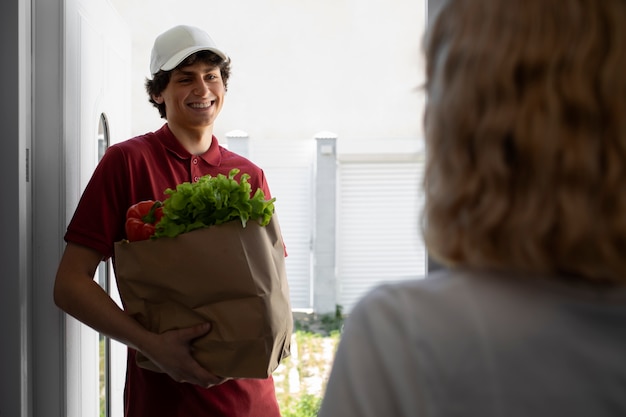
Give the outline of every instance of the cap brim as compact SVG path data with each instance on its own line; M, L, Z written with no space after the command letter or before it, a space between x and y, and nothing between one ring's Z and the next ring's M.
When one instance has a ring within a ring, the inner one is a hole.
M187 48L180 51L174 55L167 61L163 64L159 70L169 71L175 68L183 61L188 57L193 54L200 51L210 51L216 54L226 61L229 60L228 56L218 49L213 47L194 46L194 47Z

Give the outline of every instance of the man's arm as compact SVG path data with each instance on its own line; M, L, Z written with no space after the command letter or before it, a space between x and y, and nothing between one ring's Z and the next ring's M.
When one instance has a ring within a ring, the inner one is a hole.
M70 242L66 247L58 268L54 288L54 300L59 308L94 329L132 348L139 350L175 380L181 382L187 382L206 387L220 383L222 380L211 374L199 365L191 355L190 344L193 339L204 335L210 331L210 324L208 323L184 329L175 330L160 334L150 332L122 310L115 302L93 279L97 268L102 259L102 255L98 251Z

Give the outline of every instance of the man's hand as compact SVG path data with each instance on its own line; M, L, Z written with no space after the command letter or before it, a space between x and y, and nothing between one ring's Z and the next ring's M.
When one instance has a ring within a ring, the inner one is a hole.
M227 380L212 374L201 366L191 355L192 350L191 345L192 341L197 338L205 335L210 332L211 328L210 322L187 328L168 331L159 335L155 334L150 340L140 351L164 372L166 373L177 382L194 384L207 388L211 386L219 384Z

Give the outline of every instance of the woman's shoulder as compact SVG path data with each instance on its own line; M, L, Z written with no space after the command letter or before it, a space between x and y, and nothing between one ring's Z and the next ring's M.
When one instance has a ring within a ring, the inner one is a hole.
M356 303L350 315L359 316L365 320L382 320L388 323L403 323L410 332L421 327L422 332L427 329L438 330L455 328L462 332L466 329L473 329L479 316L483 316L482 310L491 309L495 306L509 303L516 304L520 295L511 289L507 283L501 283L487 273L483 274L472 271L456 270L440 270L420 278L399 282L381 284L372 289Z
M429 274L426 276L399 282L387 283L379 284L369 291L360 301L360 303L375 304L386 304L400 306L406 305L411 306L418 304L423 305L433 302L439 305L446 300L453 303L453 300L464 296L468 291L468 278L465 274L454 271L444 270Z

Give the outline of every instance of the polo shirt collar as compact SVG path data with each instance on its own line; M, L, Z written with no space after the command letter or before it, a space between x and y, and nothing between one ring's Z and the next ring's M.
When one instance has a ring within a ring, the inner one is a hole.
M193 155L188 152L180 143L171 131L167 123L165 123L158 133L161 138L161 141L167 150L175 154L179 159L190 159ZM219 149L219 143L216 137L213 135L211 144L208 150L204 153L198 156L211 166L219 166L221 162L221 153Z

